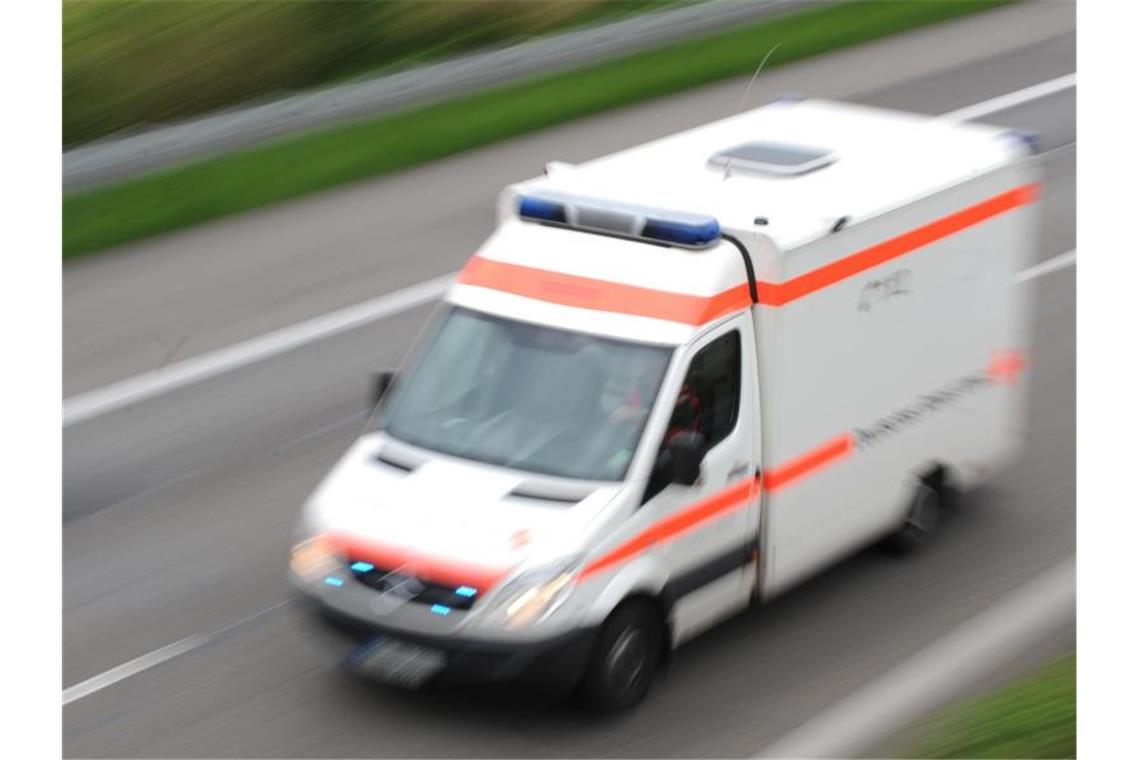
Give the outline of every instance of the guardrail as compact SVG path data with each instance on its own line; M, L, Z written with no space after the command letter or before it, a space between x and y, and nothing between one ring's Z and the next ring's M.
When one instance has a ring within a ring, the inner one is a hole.
M246 106L139 133L107 138L66 151L63 156L63 190L81 189L178 163L215 155L293 133L374 116L405 106L437 100L445 96L529 77L650 48L685 37L784 12L804 4L807 0L710 0L695 4L636 16L609 23L546 37L499 49L480 52L405 71Z

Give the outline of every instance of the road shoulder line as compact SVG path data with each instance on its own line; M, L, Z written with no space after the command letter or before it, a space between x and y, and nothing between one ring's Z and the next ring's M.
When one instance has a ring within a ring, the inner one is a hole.
M1076 598L1076 561L1074 556L1049 570L885 674L819 714L764 749L756 757L851 757L867 750L895 732L945 703L947 699L986 676L997 666L1074 618Z

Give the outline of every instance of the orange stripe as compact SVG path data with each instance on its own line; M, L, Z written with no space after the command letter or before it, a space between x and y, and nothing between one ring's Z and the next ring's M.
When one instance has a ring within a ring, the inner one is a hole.
M752 306L748 283L743 283L710 297L665 291L567 274L498 261L476 255L471 258L458 277L460 283L492 289L567 306L656 318L692 325L702 325L735 311ZM1032 184L1016 188L853 254L783 283L757 282L759 304L781 306L1018 207L1035 202L1039 186Z
M756 492L756 479L749 477L691 506L652 525L641 533L621 544L613 550L589 563L578 578L582 579L629 559L657 543L668 540L709 520L746 505Z
M1032 184L1013 189L893 238L887 240L783 283L757 283L760 304L780 307L790 302L932 243L1010 210L1034 202L1038 193L1038 185Z
M508 569L495 569L436 558L429 558L403 547L388 546L344 535L329 537L336 549L352 559L366 560L386 570L395 570L407 566L405 571L421 579L452 586L468 585L482 591L492 588L507 574Z
M658 290L572 275L498 261L473 255L457 278L459 283L493 289L562 305L662 319L692 325L702 325L734 311L752 306L748 283L743 283L711 297L699 296Z
M811 472L833 461L848 455L854 451L854 437L847 433L779 467L767 470L763 474L763 487L770 492L783 487Z

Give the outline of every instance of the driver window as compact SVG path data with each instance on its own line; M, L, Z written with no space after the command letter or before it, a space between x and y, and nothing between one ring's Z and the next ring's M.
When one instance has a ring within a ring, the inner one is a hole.
M666 432L665 443L681 432L700 432L710 449L725 438L735 427L739 409L741 366L741 347L739 330L732 330L709 343L693 357L683 383L682 389L675 402L672 417Z

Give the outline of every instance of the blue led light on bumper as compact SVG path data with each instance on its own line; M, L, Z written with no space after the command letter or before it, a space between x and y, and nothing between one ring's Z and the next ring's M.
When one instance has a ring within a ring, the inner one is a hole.
M362 561L357 561L350 564L350 569L355 572L362 573L367 573L374 569L374 565L370 563Z
M344 585L344 581L342 579L331 576L327 576L324 580L325 584L335 587L340 587Z
M469 598L474 597L478 590L469 586L461 586L455 589L454 593L459 596Z
M434 604L430 607L430 611L438 615L447 615L451 613L451 608L447 606L440 604Z
M659 209L605 200L551 193L521 195L518 200L518 211L520 219L551 225L688 248L705 248L713 245L721 239L721 230L718 220L708 215Z

